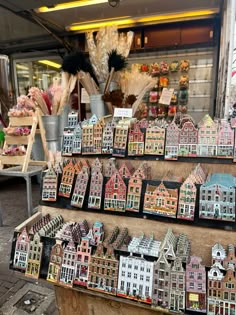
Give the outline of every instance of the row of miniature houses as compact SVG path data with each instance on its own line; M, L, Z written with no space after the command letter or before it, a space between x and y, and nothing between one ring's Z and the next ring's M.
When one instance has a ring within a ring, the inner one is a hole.
M114 159L109 159L106 164L103 173L102 164L97 157L90 170L90 166L87 160L78 160L74 165L72 161L65 165L62 172L61 181L58 190L58 173L52 168L47 171L43 179L42 198L43 201L57 201L57 195L70 199L71 205L82 209L87 206L90 209L124 212L139 212L142 207L144 213L161 216L176 218L194 221L197 195L197 184L200 184L199 207L199 217L203 219L209 219L235 222L235 196L236 178L229 174L213 174L206 179L206 175L200 165L198 164L179 188L170 188L163 181L158 185L151 185L145 180L150 180L150 169L145 161L141 164L135 172L129 162L123 162L118 170ZM88 190L88 200L86 205L85 198ZM141 205L141 197L144 193L144 200ZM147 182L146 188L142 187L144 182ZM105 177L108 177L106 182L104 187ZM164 180L171 181L171 177ZM124 179L129 180L127 185Z
M26 275L35 278L39 278L42 259L49 259L48 266L47 281L71 287L82 286L89 289L130 299L149 304L153 307L169 309L177 312L188 310L214 315L223 314L235 314L236 306L236 285L235 270L236 264L235 249L233 245L228 245L228 252L218 243L212 247L212 263L208 273L200 257L190 256L190 243L186 236L182 234L176 237L170 228L161 242L144 236L129 238L127 229L120 230L116 227L104 238L103 224L97 221L90 230L85 220L80 223L68 223L55 233L59 239L51 249L50 257L42 257L43 249L43 244L40 239L39 234L29 235L25 228L17 237L13 264L13 268L25 271ZM77 224L81 226L81 236L79 242L72 231ZM94 251L92 245L97 245ZM67 242L62 242L65 238Z
M96 116L92 116L90 119L74 125L70 123L70 127L66 127L63 134L62 155L66 156L70 156L74 154L109 154L122 157L127 156L158 155L164 155L165 159L176 159L180 156L191 157L211 157L232 158L236 160L236 152L235 148L236 144L234 130L228 121L224 120L217 122L213 121L209 115L206 115L199 123L197 128L189 115L186 119L182 119L178 126L174 121L168 125L164 125L158 121L150 121L144 120L138 121L134 119L128 120L121 120L116 123L114 121L106 123L104 119L98 120Z

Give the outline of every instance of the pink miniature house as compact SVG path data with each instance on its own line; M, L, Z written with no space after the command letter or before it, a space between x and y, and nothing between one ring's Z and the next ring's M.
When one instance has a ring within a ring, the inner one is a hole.
M138 123L134 123L133 126L131 126L128 137L128 155L131 156L139 156L144 154L144 134L141 130Z
M162 216L173 217L175 218L176 216L178 197L178 189L170 189L166 188L164 184L162 182L159 186L155 186L147 185L144 200L143 212Z
M191 175L184 181L180 188L179 196L178 211L177 218L183 219L185 220L189 220L193 221L194 219L195 207L197 190L196 186Z
M203 118L199 123L198 125L199 129L198 134L198 156L207 157L212 157L217 156L217 151L218 131L218 123L213 121L211 117L207 114Z
M186 268L186 309L198 312L202 312L205 313L206 311L206 271L205 266L201 264L202 260L200 257L192 256L191 255L189 263L187 263Z
M108 181L105 186L105 195L104 206L104 210L121 211L125 212L126 200L126 186L121 176L117 170Z
M218 136L217 156L220 157L228 158L232 158L233 157L234 139L234 131L231 127L230 123L226 120L221 120L219 127Z
M92 172L90 184L89 198L88 203L88 208L100 209L101 207L102 196L103 182L103 175L100 167L93 167L92 170Z
M53 202L57 200L57 194L58 180L58 176L54 170L53 167L50 167L43 178L42 193L42 200L45 201L51 201Z
M177 160L178 158L179 140L180 130L174 121L167 127L166 132L165 153L165 159L168 160Z
M165 137L165 128L161 128L157 126L153 126L151 125L146 129L145 148L145 154L152 155L164 155Z
M59 282L59 279L61 270L61 266L63 257L63 253L64 251L62 245L61 246L61 241L57 241L57 243L53 246L50 254L50 258L48 270L47 280L51 282L55 283Z
M13 265L14 268L19 269L23 271L27 270L26 269L28 256L30 240L27 232L26 228L24 228L17 238L15 251Z
M180 128L179 139L179 146L178 155L181 156L196 156L197 154L198 134L198 129L195 127L193 122L191 121L186 121L182 126L181 130Z
M58 195L63 197L70 198L71 192L75 174L75 168L72 161L70 161L63 169L62 179L61 182Z
M119 172L123 179L124 178L130 178L133 173L134 169L132 165L129 161L125 161L127 162L122 162L122 163L119 169Z
M111 177L117 170L115 160L115 158L110 158L106 163L104 169L104 176L107 177Z
M87 188L89 177L88 168L84 166L83 165L82 169L77 176L77 177L73 193L71 201L71 205L76 207L81 208L83 207L84 200Z
M92 249L92 248L89 243L89 239L85 237L81 239L81 242L79 246L78 244L76 255L76 264L75 273L74 284L75 284L87 287L88 278L89 270L89 266Z

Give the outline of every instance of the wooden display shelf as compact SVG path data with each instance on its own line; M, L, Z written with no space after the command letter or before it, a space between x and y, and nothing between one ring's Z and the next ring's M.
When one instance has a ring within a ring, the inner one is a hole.
M26 157L25 155L19 156L15 156L1 155L0 160L3 165L23 165L24 162Z
M12 127L25 126L30 126L32 125L34 121L34 117L32 116L28 117L10 117L9 120L10 124Z
M27 145L30 139L30 135L26 136L12 136L6 135L5 137L5 141L7 145Z

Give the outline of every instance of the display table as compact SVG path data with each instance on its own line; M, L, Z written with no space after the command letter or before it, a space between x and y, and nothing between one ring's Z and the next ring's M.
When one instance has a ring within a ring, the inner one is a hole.
M28 166L28 170L26 172L22 172L21 170L22 168L21 166L17 166L8 168L1 170L0 171L0 176L15 177L20 177L24 178L26 182L27 202L27 207L28 217L30 217L33 213L32 193L32 190L31 179L33 176L40 175L43 169L43 167L41 166L30 166L32 165Z

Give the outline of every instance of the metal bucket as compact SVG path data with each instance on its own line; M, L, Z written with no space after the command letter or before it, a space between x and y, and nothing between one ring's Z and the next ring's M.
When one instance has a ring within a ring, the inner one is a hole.
M107 108L102 99L102 95L100 94L96 94L98 95L90 95L90 104L92 115L96 114L97 118L100 118L106 115L107 115Z
M59 151L60 151L59 134L59 115L52 115L48 116L42 116L43 124L45 129L46 139L48 147L48 149L54 152Z
M58 141L59 145L59 150L57 151L60 151L62 147L62 143L63 137L64 128L68 126L68 117L69 113L71 110L71 106L69 105L65 105L64 109L60 116L59 117L59 137Z
M117 82L113 81L112 80L109 88L109 90L110 92L114 90L118 89L118 85ZM106 82L101 82L99 85L99 90L101 94L104 94L104 90L105 88Z

